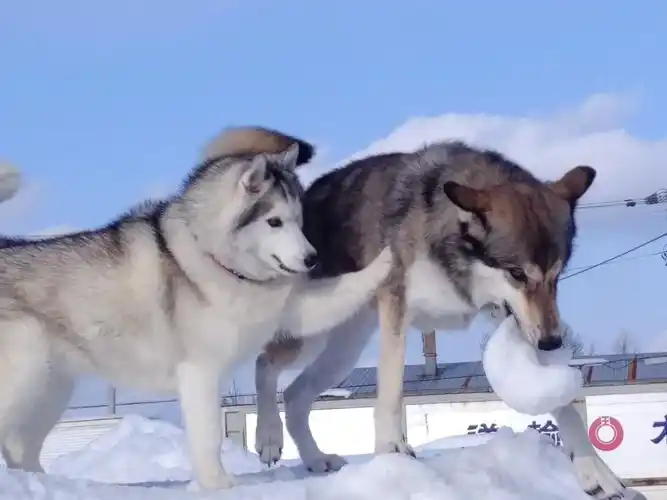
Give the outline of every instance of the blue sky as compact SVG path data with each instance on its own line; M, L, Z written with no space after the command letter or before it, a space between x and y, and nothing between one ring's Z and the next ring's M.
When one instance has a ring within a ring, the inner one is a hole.
M321 164L331 164L367 147L413 117L480 114L535 119L575 107L597 93L622 97L633 104L612 125L641 143L641 149L627 149L628 169L635 169L633 153L645 163L637 173L643 187L667 178L659 162L647 160L666 136L664 116L667 112L667 68L661 62L667 42L667 4L656 0L643 2L548 0L533 3L526 0L455 2L428 0L388 3L380 0L321 2L298 0L243 2L239 0L157 1L103 0L93 3L63 0L53 5L30 0L6 4L0 22L0 58L2 65L0 100L0 156L23 169L26 185L24 192L0 212L2 232L26 232L67 225L78 228L100 224L142 197L171 190L190 167L205 139L225 125L258 122L315 140L322 148ZM667 328L667 314L661 297L667 271L659 257L643 257L604 267L562 284L562 308L568 319L584 337L603 350L620 328L627 328L644 340ZM667 230L667 214L662 207L593 210L585 217L574 266L592 263ZM476 335L439 340L448 358L475 357ZM661 250L666 240L636 253L642 255ZM410 358L419 361L419 338L410 348ZM627 197L650 194L628 191Z

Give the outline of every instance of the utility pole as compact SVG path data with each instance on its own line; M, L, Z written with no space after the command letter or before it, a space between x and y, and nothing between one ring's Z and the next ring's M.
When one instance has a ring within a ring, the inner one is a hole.
M437 375L437 354L435 330L422 332L423 351L424 361L424 375L430 377Z
M116 407L117 402L116 387L112 384L108 384L107 391L107 409L111 415L116 415L117 408Z
M662 188L653 193L648 196L643 200L645 204L650 205L658 204L667 203L667 189Z
M647 205L654 205L667 203L667 189L662 188L649 195L642 199L636 200L629 199L625 201L626 207L633 207L637 205L637 200L640 203ZM659 254L667 267L667 243Z
M667 189L662 188L653 193L645 198L644 202L648 205L667 203ZM660 255L667 267L667 245L664 245L662 251Z

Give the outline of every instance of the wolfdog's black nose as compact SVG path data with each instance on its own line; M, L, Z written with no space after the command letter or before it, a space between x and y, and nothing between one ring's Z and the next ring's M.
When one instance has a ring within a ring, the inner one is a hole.
M539 350L544 351L552 351L561 348L563 344L562 337L550 337L546 339L540 339L537 346Z
M317 253L309 253L304 259L304 266L308 269L312 269L318 262L318 258Z

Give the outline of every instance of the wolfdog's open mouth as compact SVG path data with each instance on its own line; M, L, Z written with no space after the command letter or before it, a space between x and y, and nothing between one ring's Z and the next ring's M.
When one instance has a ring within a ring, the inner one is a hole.
M284 265L280 259L274 254L272 254L272 256L278 264L278 265L280 269L292 274L298 274L298 271L292 269Z

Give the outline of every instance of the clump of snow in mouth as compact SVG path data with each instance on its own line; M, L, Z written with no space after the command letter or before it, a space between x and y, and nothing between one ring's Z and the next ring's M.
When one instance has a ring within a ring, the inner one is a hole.
M483 355L483 364L486 376L492 388L499 398L515 411L530 415L540 415L550 413L556 409L567 405L580 396L583 385L583 378L580 370L568 365L573 356L571 350L566 347L547 352L538 350L524 339L513 315L503 320L487 342Z

